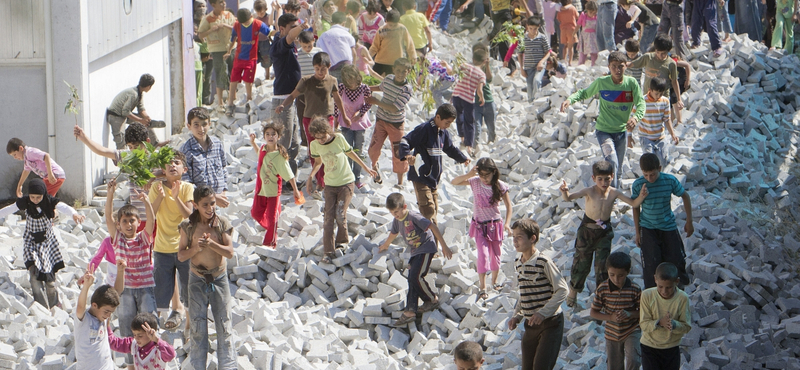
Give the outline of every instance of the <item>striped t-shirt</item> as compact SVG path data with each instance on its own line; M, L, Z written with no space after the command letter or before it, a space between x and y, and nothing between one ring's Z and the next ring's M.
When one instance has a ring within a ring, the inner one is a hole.
M543 32L539 32L536 37L532 38L532 39L526 34L524 38L524 52L523 50L524 62L523 69L528 70L536 68L537 64L541 61L550 50L550 47L548 39Z
M322 51L319 47L313 47L310 53L305 53L303 50L298 48L297 53L297 60L300 66L301 72L301 76L311 75L315 73L312 61L313 61L313 56Z
M404 123L405 119L405 107L412 94L412 86L406 81L399 85L395 81L395 75L386 75L384 80L380 85L380 89L383 93L382 102L388 103L394 105L399 111L395 113L387 111L379 106L376 114L376 118L389 123L400 124Z
M516 261L517 280L520 294L520 299L517 305L516 313L520 313L527 318L537 312L546 318L554 316L561 312L560 305L566 297L568 286L554 262L538 251L526 261L522 261L521 255Z
M674 175L661 172L655 182L650 183L643 177L638 178L632 186L632 198L637 198L642 187L646 183L649 194L641 205L640 220L639 225L644 228L667 231L677 230L676 218L671 208L671 194L679 197L684 194L685 190L678 179Z
M597 287L593 301L592 309L608 314L613 314L619 310L632 311L638 311L640 306L641 288L627 277L623 287L617 287L607 280L602 283ZM605 339L618 342L623 341L631 334L639 329L639 319L635 317L630 317L629 319L620 323L611 320L605 321Z
M639 83L640 87L642 83L643 67L641 68L627 67L624 74L632 77ZM626 56L628 58L628 62L631 62L637 59L643 55L641 53L637 53L636 57L635 58L631 58Z
M125 261L127 265L125 272L125 288L130 289L154 287L153 266L151 257L152 241L152 237L143 232L137 233L133 239L128 239L118 230L114 238L114 249L117 260L121 259Z
M648 93L645 97L646 110L644 116L639 124L639 132L640 136L651 140L660 140L664 138L664 125L670 118L670 103L668 98L664 96L660 97L657 101L652 99Z
M457 82L453 93L453 97L458 97L469 103L474 103L477 89L481 84L485 84L486 79L486 75L480 68L473 65L464 63L460 68L463 73L463 77Z

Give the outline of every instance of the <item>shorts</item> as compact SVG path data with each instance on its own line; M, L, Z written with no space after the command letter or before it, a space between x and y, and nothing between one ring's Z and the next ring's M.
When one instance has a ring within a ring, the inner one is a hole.
M254 81L256 70L256 64L257 60L247 60L235 59L233 63L233 68L231 72L230 82L236 83L241 82L249 83L253 83Z
M670 88L669 97L671 106L677 104L677 96L674 91L674 89ZM689 88L684 87L685 81L680 81L679 79L679 84L682 90L680 91L688 91L691 86L690 84Z
M52 196L55 196L63 184L65 180L64 178L57 178L57 182L53 184L52 185L46 177L44 181L46 188L47 193Z
M575 42L575 29L561 29L560 36L560 43L563 44L574 44Z

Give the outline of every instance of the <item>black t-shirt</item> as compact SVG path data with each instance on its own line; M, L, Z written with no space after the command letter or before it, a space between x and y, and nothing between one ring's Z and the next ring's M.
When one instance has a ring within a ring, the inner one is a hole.
M275 80L273 86L273 95L286 95L291 94L297 85L301 78L301 72L300 65L297 59L295 46L287 44L286 38L276 34L270 50L270 56L273 64Z

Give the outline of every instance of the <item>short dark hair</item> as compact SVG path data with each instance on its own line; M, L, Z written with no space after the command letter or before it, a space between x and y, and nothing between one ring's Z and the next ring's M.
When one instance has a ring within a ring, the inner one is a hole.
M668 262L663 262L658 265L655 272L655 276L657 280L675 281L679 279L678 273L678 269L674 263Z
M347 14L341 11L337 11L332 14L331 19L331 23L334 24L343 24L346 19L347 15Z
M150 74L147 73L142 75L141 74L140 79L138 85L139 88L143 88L151 86L155 83L155 78Z
M399 12L395 9L392 9L387 12L386 17L386 22L397 23L399 22L400 16Z
M151 329L158 329L158 321L155 315L151 313L147 312L141 312L136 315L131 323L131 329L138 331L144 331L144 325L146 322Z
M298 36L298 41L301 43L307 43L312 42L314 41L314 37L313 32L305 30L307 31L302 31Z
M347 13L354 14L356 14L361 11L361 6L362 8L361 2L356 0L349 0L346 5L346 9Z
M288 12L296 12L301 10L301 5L299 1L297 0L288 0L286 4L284 6L285 11Z
M13 138L8 141L7 146L7 154L10 154L14 152L18 151L20 146L25 147L25 144L21 139L17 138Z
M395 192L387 196L386 203L386 208L390 210L390 211L395 209L402 208L405 204L404 196L400 193Z
M203 107L197 107L190 109L187 115L187 124L188 126L195 117L201 120L206 121L210 119L210 115L207 109Z
M319 53L315 54L312 60L312 65L317 66L322 66L329 67L331 66L331 62L329 54L325 52L317 52Z
M564 6L571 5L572 3L572 1L570 0L561 0L561 5Z
M649 89L654 91L663 93L669 89L669 85L666 79L662 77L655 77L650 80Z
M640 44L638 40L632 38L626 40L624 45L626 52L637 52L637 54L640 50Z
M377 0L368 0L366 4L365 10L369 13L378 13L380 9L380 5Z
M613 62L627 63L627 58L626 54L620 51L614 51L609 54L608 59L608 64L610 64Z
M214 195L216 194L213 189L209 185L203 184L196 186L195 187L193 191L193 200L197 202L198 202L203 198Z
M606 268L611 268L622 269L630 272L632 264L631 258L628 254L621 252L615 252L610 254L606 261Z
M526 26L528 25L540 27L541 25L541 18L537 16L531 16L526 19Z
M212 4L214 4L222 2L224 3L225 0L210 0L208 1Z
M451 119L457 117L457 111L453 104L445 103L437 108L435 115L442 119Z
M596 162L592 165L592 172L593 176L606 175L613 175L615 171L614 166L609 162L605 160L600 161Z
M244 8L240 8L237 12L237 20L238 20L240 24L244 23L251 19L252 15L249 9Z
M478 49L473 51L473 63L477 64L481 64L485 62L486 61L488 57L488 53L486 50L482 49Z
M129 124L125 131L125 142L127 143L136 145L137 144L147 142L149 137L147 129L142 123L138 122L129 123Z
M673 47L673 43L671 39L668 35L664 34L658 34L655 39L653 43L653 47L655 51L670 51Z
M184 153L178 150L173 150L173 160L177 159L181 161L184 167L186 167L188 166L187 161L187 159Z
M644 153L640 158L640 169L647 172L661 169L660 161L657 155L653 153Z
M96 289L92 295L90 303L95 304L99 308L106 306L110 306L115 308L120 305L119 295L117 291L111 286L106 284L101 286Z
M529 239L535 236L537 243L539 239L540 228L537 222L529 218L525 218L527 219L522 219L514 222L511 227L512 230L519 229L523 231L527 235Z
M138 220L141 221L140 215L138 209L134 206L130 204L126 204L119 208L116 215L116 221L119 222L121 221L122 217L134 217Z
M253 9L257 11L262 11L267 10L267 5L265 0L255 0L253 5Z
M410 69L413 65L413 64L409 59L405 58L397 58L393 64L393 68L396 67L404 67L408 69Z
M463 361L474 362L478 362L483 359L484 353L482 346L478 343L473 341L463 341L456 346L453 353L455 359Z
M278 22L278 26L281 27L285 27L294 22L298 21L298 20L297 16L291 13L285 13L279 17Z

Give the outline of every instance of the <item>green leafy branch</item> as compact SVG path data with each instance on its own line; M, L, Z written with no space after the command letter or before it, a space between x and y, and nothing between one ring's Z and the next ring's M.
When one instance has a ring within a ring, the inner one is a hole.
M76 125L78 125L78 117L80 110L80 105L82 101L79 96L77 88L73 85L69 84L68 82L64 81L67 86L69 90L69 98L65 107L64 113L69 112L73 114L75 119Z
M511 44L518 43L517 50L520 52L524 51L524 40L525 30L523 26L509 22L504 22L501 31L492 39L492 43L496 44L505 42Z
M174 150L170 146L165 146L157 149L149 143L144 143L145 148L137 148L130 151L121 153L121 161L119 162L120 174L126 174L129 180L140 187L144 187L150 179L156 178L151 169L165 169L166 165L171 162L175 154Z
M361 72L362 78L362 82L365 84L369 86L376 86L380 85L381 82L382 81L368 74Z

